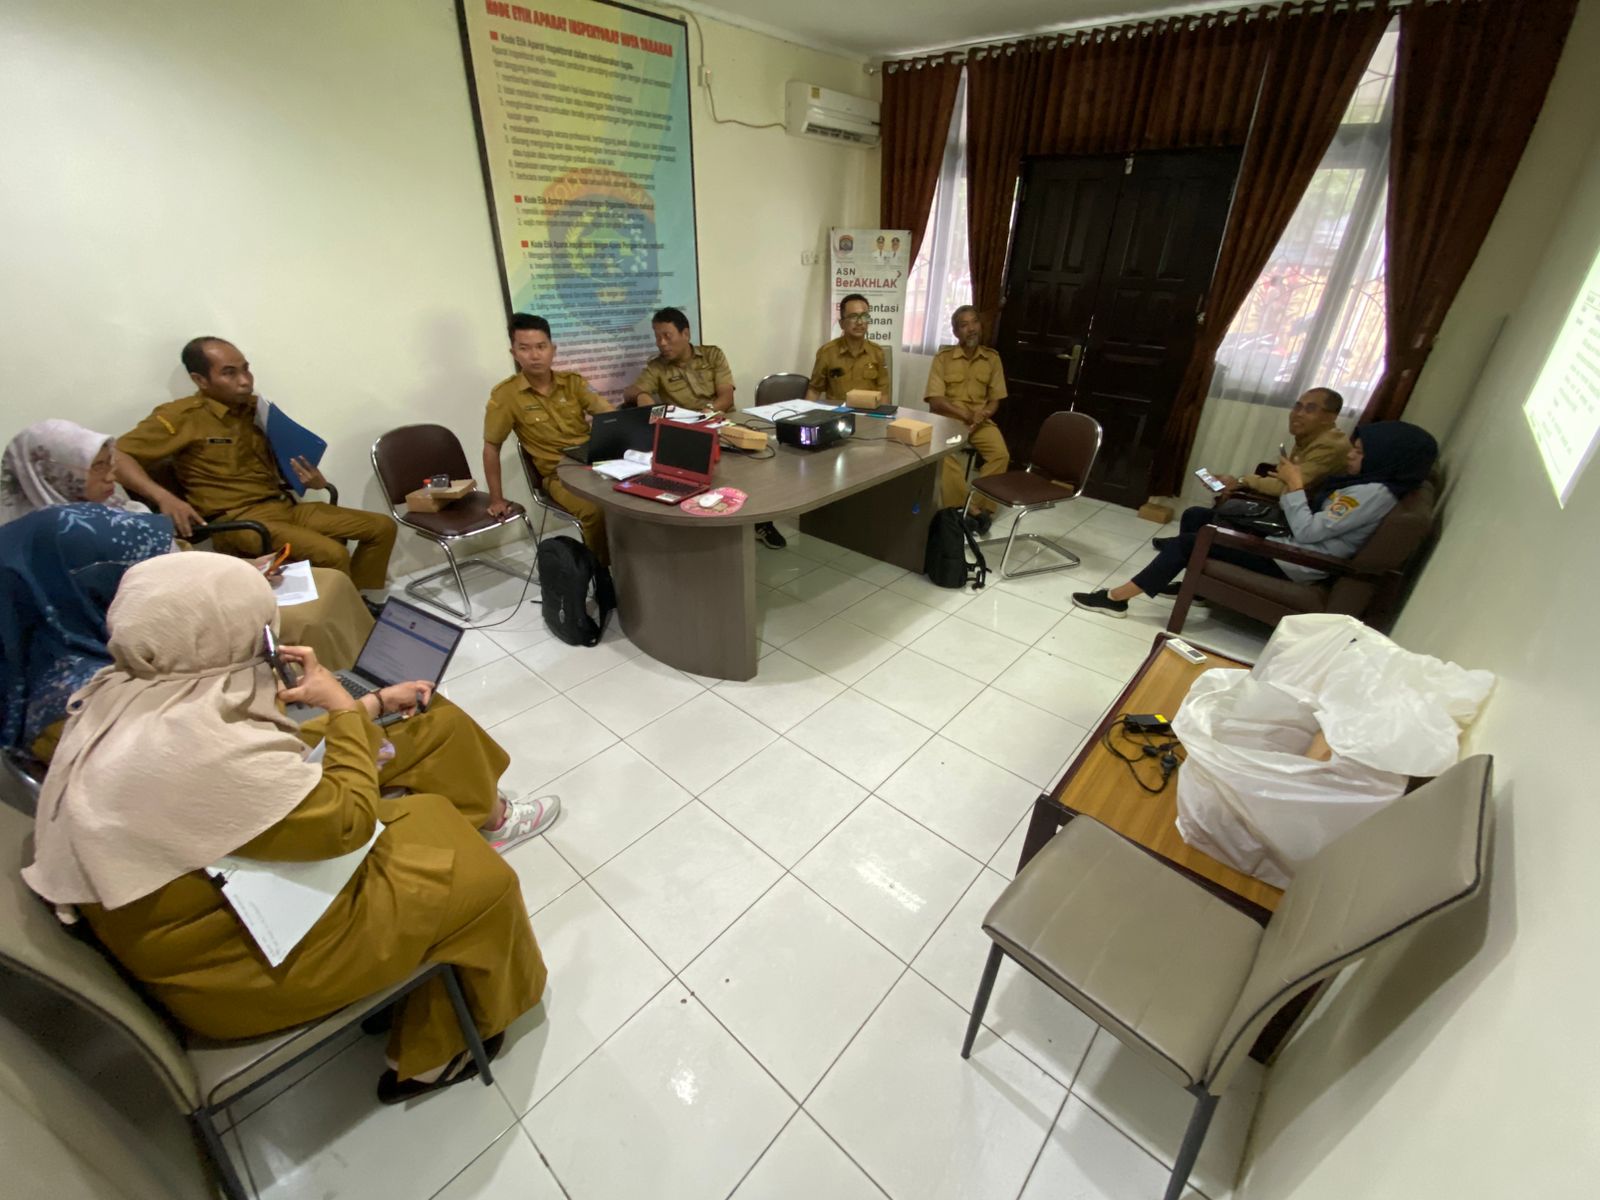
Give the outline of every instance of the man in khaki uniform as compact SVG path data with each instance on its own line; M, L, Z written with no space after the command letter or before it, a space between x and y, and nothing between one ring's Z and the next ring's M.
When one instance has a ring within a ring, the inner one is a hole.
M1006 443L992 419L1007 390L1000 357L994 349L980 345L982 327L976 308L964 304L952 314L952 327L958 345L942 348L933 359L925 390L925 401L932 412L966 423L969 442L978 452L982 464L976 473L982 478L1008 471L1010 459ZM964 474L964 456L946 455L941 468L941 506L962 507L969 489ZM994 503L976 495L970 513L980 533L987 533L993 519Z
M1289 411L1289 431L1293 439L1288 460L1299 466L1306 488L1313 489L1320 480L1331 475L1344 473L1351 444L1348 437L1336 427L1335 423L1343 408L1343 396L1332 388L1318 387L1306 391ZM1252 474L1237 478L1227 475L1216 476L1225 486L1224 495L1243 489L1273 497L1283 496L1286 485L1274 474Z
M501 516L511 508L502 493L501 446L514 430L521 446L529 452L547 495L580 522L585 543L603 565L610 562L601 507L567 488L556 473L564 449L584 443L591 436L588 415L612 410L612 406L599 396L579 374L552 370L556 350L547 320L537 315L515 314L508 325L511 355L520 370L491 389L485 416L483 462L491 516Z
M726 357L718 347L706 345L695 346L690 339L688 318L680 309L669 307L656 311L651 320L658 355L647 362L636 380L624 390L624 401L644 406L665 403L699 411L728 412L734 407L734 382Z
M818 349L808 384L806 399L817 400L825 396L830 403L844 404L849 390L880 391L884 405L893 403L891 371L882 346L867 339L870 317L870 305L864 296L853 294L841 300L839 307L839 324L842 336L826 343Z
M160 405L134 429L118 439L115 472L120 483L156 501L161 511L172 518L178 537L186 537L198 523L241 520L257 521L267 528L275 549L290 543L293 557L346 573L362 591L382 594L397 528L390 516L318 502L296 502L288 498L267 439L256 423L257 402L249 363L234 345L217 337L198 337L186 344L180 356L198 390L193 396ZM170 457L185 494L182 498L151 481L144 467ZM257 554L257 543L245 534L224 534L211 539L213 548L242 555ZM327 487L325 476L305 459L295 459L292 464L301 484L320 489ZM349 540L358 543L353 555L346 546Z

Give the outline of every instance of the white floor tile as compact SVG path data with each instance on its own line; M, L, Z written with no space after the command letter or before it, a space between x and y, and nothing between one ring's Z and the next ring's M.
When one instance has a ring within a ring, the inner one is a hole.
M674 971L681 970L783 874L777 863L697 801L680 810L591 875L588 882Z
M890 591L947 613L953 613L971 601L976 594L969 586L958 589L941 587L932 583L927 577L908 573L887 586Z
M528 913L536 912L579 882L579 875L551 844L549 833L526 840L502 856L518 876ZM569 811L563 802L563 811L557 816L557 826L569 819Z
M829 563L849 552L846 548L810 535L801 533L793 526L779 525L788 541L788 551L819 563Z
M470 629L464 632L443 678L446 682L507 656L507 650L481 631Z
M1065 1086L1071 1085L1097 1028L1093 1021L1010 959L1004 960L985 1013L984 1024ZM913 968L969 1013L992 942L982 931L983 918L1010 881L992 870L980 874L913 963Z
M693 793L697 795L777 738L772 730L712 692L705 692L630 737L627 741L648 760Z
M896 1200L1009 1200L1017 1195L1060 1110L1067 1091L1003 1042L981 1032L969 1061L958 1055L966 1018L960 1009L914 973L904 976L806 1104L808 1113Z
M1117 628L1127 622L1090 614L1066 616L1037 643L1037 649L1124 682L1136 672L1150 651L1153 635L1146 637L1142 630Z
M641 655L568 689L567 697L622 738L627 736L697 695L704 688L680 672L645 655Z
M590 1200L696 1200L730 1193L793 1113L796 1105L723 1028L682 988L674 984L661 993L526 1117L525 1125L569 1195Z
M681 980L798 1102L808 1094L903 971L902 963L794 878L786 877L769 890L682 973Z
M778 590L799 600L810 603L832 615L876 592L880 586L838 570L829 565L804 574L780 586Z
M815 560L801 555L778 552L763 552L758 548L754 573L758 582L772 588L778 588L819 567Z
M518 1125L505 1133L444 1188L433 1200L563 1200L563 1192L540 1158L531 1140Z
M511 656L502 658L453 677L441 687L441 693L466 711L484 728L499 724L552 698L555 692L530 669Z
M883 1200L883 1194L805 1112L797 1113L733 1195L732 1200Z
M1010 832L1005 841L988 861L988 867L1009 880L1014 878L1033 810L1031 805Z
M513 1124L514 1115L498 1089L471 1082L451 1090L449 1101L387 1106L378 1104L374 1088L384 1068L384 1040L364 1037L298 1086L279 1096L238 1126L250 1174L262 1199L381 1196L404 1200L428 1200Z
M1194 1104L1188 1092L1104 1031L1098 1032L1074 1085L1074 1094L1168 1166L1173 1162ZM1219 1102L1191 1178L1194 1185L1212 1200L1224 1200L1231 1196L1263 1078L1263 1068L1252 1060L1247 1060Z
M530 624L528 628L495 627L484 632L507 653L515 655L552 639L554 637L543 624L542 619L536 624Z
M855 685L855 690L932 729L939 728L971 701L984 685L961 672L907 649L873 670Z
M900 649L897 644L870 632L842 617L834 617L788 643L784 648L787 653L847 684L853 684L875 667L893 656Z
M940 731L950 739L1042 789L1054 782L1063 761L1071 755L1086 735L1087 730L990 687Z
M993 682L994 688L1054 714L1086 729L1093 729L1124 687L1124 681L1084 667L1038 649L1029 649Z
M777 732L784 732L815 711L842 691L845 685L820 669L796 658L786 651L775 651L760 659L756 677L745 681L721 681L714 688L718 695Z
M886 589L865 597L839 614L845 619L879 636L906 646L945 620L946 613Z
M830 561L828 565L834 569L867 581L881 587L893 582L908 573L905 569L854 551L847 550Z
M499 783L503 791L515 797L521 797L545 786L558 776L616 742L616 736L564 697L557 696L492 728L491 734L511 756L511 765Z
M1040 790L1030 783L939 734L919 748L901 768L876 790L879 797L982 862L991 857Z
M931 730L854 691L848 690L791 730L787 738L869 790L876 788L907 760L914 751L933 734Z
M960 619L1027 644L1033 643L1053 626L1061 617L1058 611L998 587L987 588L956 613Z
M1170 1170L1074 1096L1069 1099L1023 1191L1021 1200L1057 1200L1068 1196L1076 1200L1146 1200L1164 1194ZM1201 1200L1192 1188L1185 1190L1184 1200Z
M580 884L536 914L532 925L550 974L542 1002L510 1027L505 1048L494 1064L495 1081L516 1115L524 1114L670 981L670 972L587 884Z
M989 683L1027 649L1026 644L967 622L947 619L911 643L910 648L920 654L947 665L984 683Z
M702 794L701 800L787 869L792 866L868 795L867 790L786 739L777 740Z
M900 958L908 963L952 908L980 869L979 863L883 802L869 797L792 870L795 875Z
M536 673L558 691L565 691L616 666L637 656L641 653L624 635L615 623L611 623L600 643L594 647L574 646L551 637L517 654L517 659Z
M774 647L782 647L829 618L830 614L827 610L797 599L782 592L770 590L764 594L758 592L756 600L759 638Z
M1066 567L1035 575L999 580L998 587L1007 593L1062 612L1069 611L1072 607L1071 592L1095 589L1112 572L1118 570L1123 560L1122 554L1102 555L1087 551L1078 551L1073 544L1076 532L1061 537L1062 543L1079 555L1080 561L1076 567ZM1040 551L1048 557L1036 563L1032 556L1023 559L1020 553L1013 560L1012 569L1062 561L1056 555ZM992 564L998 566L998 556Z
M654 766L629 745L618 742L552 782L550 790L562 796L562 811L546 838L580 874L587 875L693 799L691 794Z

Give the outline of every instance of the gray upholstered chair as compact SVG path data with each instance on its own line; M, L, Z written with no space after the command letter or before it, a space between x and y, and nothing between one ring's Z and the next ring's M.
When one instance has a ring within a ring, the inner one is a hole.
M1168 1200L1181 1196L1221 1093L1267 1023L1285 1003L1393 936L1468 900L1483 886L1487 852L1492 758L1480 755L1465 761L1349 830L1300 868L1265 927L1090 817L1076 816L1026 865L989 910L982 926L992 941L961 1054L969 1054L1003 957L1010 957L1191 1093L1196 1102L1165 1192Z
M761 406L803 399L809 384L809 377L803 374L793 373L781 373L766 376L758 383L755 394L755 406Z
M982 542L983 547L1005 542L997 572L1001 578L1012 578L1077 567L1080 557L1054 539L1038 533L1020 533L1022 522L1031 513L1047 510L1080 496L1098 453L1102 435L1101 427L1092 417L1080 412L1057 412L1046 418L1034 443L1029 464L1024 468L970 481L962 516L965 521L976 497L981 496L1017 511L1008 536ZM1058 562L1008 572L1007 563L1017 540L1032 542L1061 556Z

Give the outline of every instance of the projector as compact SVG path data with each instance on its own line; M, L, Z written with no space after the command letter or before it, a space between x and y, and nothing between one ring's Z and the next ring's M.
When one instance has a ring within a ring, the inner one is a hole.
M777 438L780 443L807 450L819 450L840 443L852 436L855 426L854 414L828 410L815 410L800 415L778 418L775 422Z

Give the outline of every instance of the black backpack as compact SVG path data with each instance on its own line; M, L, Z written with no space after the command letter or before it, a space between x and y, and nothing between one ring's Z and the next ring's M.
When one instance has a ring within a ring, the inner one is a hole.
M600 640L609 616L615 607L615 593L610 573L584 544L571 538L557 536L541 542L537 550L536 563L541 592L542 613L546 625L557 638L571 645L595 646ZM587 604L592 590L599 621L589 615Z
M925 553L924 572L933 583L944 588L962 588L970 581L976 590L985 586L988 570L985 558L970 530L963 524L961 508L950 507L937 511L930 522ZM976 563L970 565L966 555L969 548Z

